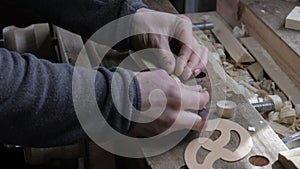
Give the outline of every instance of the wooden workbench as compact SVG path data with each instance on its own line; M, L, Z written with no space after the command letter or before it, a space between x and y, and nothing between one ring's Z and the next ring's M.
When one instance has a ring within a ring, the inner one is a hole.
M237 103L238 107L236 116L231 120L236 122L245 128L251 126L256 128L256 131L251 134L253 140L254 146L251 151L246 157L239 161L231 163L226 162L218 159L214 164L214 168L255 168L251 163L250 165L249 159L251 156L260 155L266 157L270 163L263 168L283 168L277 161L277 156L279 151L287 150L287 148L267 123L261 116L241 94L235 89L233 84L229 77L224 79L217 71L221 69L216 61L212 57L209 61L207 69L209 69L211 73L209 75L210 79L216 82L210 86L212 92L210 97L215 98L219 97L222 98L225 96L229 99ZM184 151L188 143L197 136L191 134L184 139L181 143L169 151L161 155L153 157L147 159L149 166L154 169L177 169L185 166L184 158ZM161 11L176 13L176 11L167 0L155 1L144 0L150 6L148 7ZM232 134L230 143L226 147L231 150L235 149L238 144L239 137L235 134ZM206 156L209 151L202 150L198 153L197 160L202 161ZM215 106L217 100L212 100L210 104L211 108L211 114L210 118L214 118ZM189 16L194 22L198 21L202 14L190 14ZM225 87L233 92L229 94L222 90ZM210 138L214 139L218 139L218 134L214 133ZM210 13L210 15L214 15L220 17L217 13Z

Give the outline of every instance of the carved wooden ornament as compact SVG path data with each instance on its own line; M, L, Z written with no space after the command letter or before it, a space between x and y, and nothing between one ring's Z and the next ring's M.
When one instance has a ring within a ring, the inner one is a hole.
M196 169L203 168L207 169L212 168L215 161L221 158L226 161L231 162L237 161L245 157L251 150L253 146L253 142L251 137L247 131L247 130L238 124L229 120L223 119L216 119L207 121L206 131L211 131L218 130L221 132L221 136L217 140L213 141L208 138L200 137L190 142L185 151L184 157L187 165L189 169ZM235 131L239 134L240 140L240 144L238 148L233 152L223 147L227 145L231 138L231 134L230 131ZM197 163L197 155L198 150L202 147L211 152L207 155L202 164Z

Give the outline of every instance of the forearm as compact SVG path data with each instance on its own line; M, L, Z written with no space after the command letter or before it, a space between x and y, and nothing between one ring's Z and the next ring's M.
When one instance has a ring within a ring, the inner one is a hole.
M0 49L0 94L0 141L4 143L35 147L45 147L70 144L79 142L87 137L78 119L73 102L72 78L74 67L64 64L54 64L47 61L38 59L29 54L20 55L17 53L12 53L4 49ZM129 81L131 74L125 70L121 70L121 73L115 73L106 69L102 68L97 72L87 69L79 68L77 72L83 77L80 81L83 85L91 79L85 78L87 74L96 74L95 82L96 86L95 91L97 103L103 116L111 126L124 134L128 133L132 124L131 122L123 117L117 112L110 95L110 82L113 75L116 74L120 81L120 86ZM131 85L131 92L129 97L136 108L140 109L139 90L133 90L139 87L136 80ZM128 113L131 113L132 107L127 105ZM81 100L83 105L90 100ZM94 119L88 123L98 123ZM101 131L98 135L102 135L106 131ZM82 86L83 90L86 87Z

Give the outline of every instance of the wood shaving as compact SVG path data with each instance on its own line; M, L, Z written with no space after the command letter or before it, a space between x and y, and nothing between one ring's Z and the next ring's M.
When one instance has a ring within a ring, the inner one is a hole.
M300 104L296 104L295 107L296 114L299 119L300 117Z
M281 122L279 116L279 112L275 112L273 111L269 113L268 116L269 121L273 121L279 123Z
M290 101L286 101L288 102L285 102L283 107L280 112L279 116L280 116L281 121L287 124L293 124L294 121L296 117L296 112L294 108L293 110L292 103Z
M283 104L281 98L277 95L269 95L266 97L266 101L272 101L275 105L275 111L280 111L283 106Z
M291 127L292 130L295 131L300 131L300 119L296 119L293 123L293 125Z

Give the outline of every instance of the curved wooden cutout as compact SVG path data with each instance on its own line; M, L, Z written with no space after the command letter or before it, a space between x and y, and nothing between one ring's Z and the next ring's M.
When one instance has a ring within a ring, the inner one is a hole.
M251 150L253 146L253 142L251 137L247 131L243 127L236 123L225 119L216 119L207 121L207 126L206 130L209 131L219 130L221 132L221 136L215 141L210 140L212 139L200 137L190 142L185 151L185 156L184 154L185 161L187 165L190 169L194 169L205 168L205 169L212 168L215 161L221 158L222 159L229 162L237 161L245 157ZM233 152L223 147L227 145L231 138L230 131L235 131L239 134L240 140L240 144L238 148ZM210 151L210 152L206 157L203 164L199 164L196 157L198 150L202 147Z

